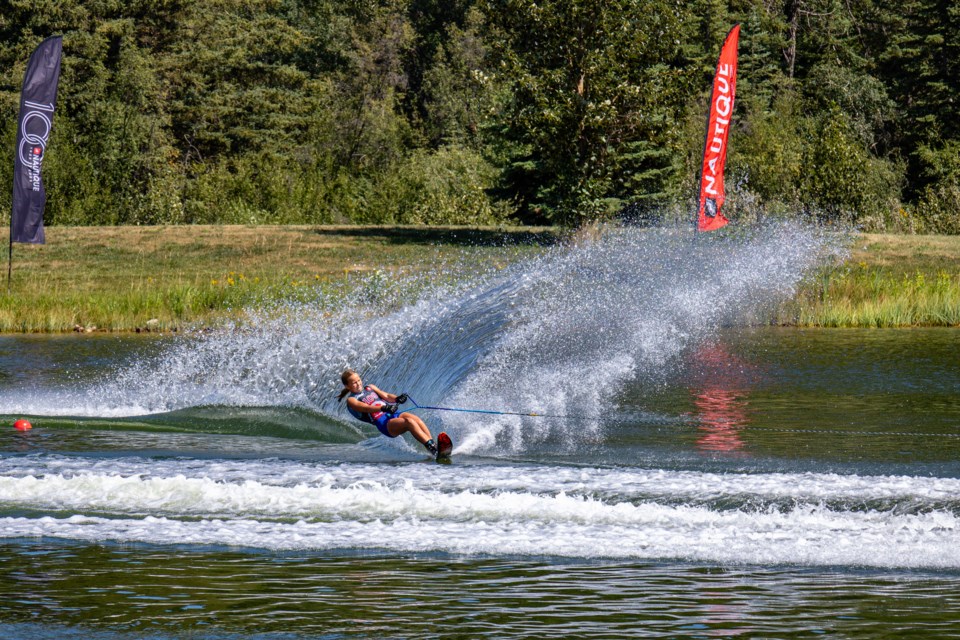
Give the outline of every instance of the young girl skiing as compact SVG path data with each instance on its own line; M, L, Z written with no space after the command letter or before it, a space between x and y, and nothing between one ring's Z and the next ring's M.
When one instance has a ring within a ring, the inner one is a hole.
M348 369L340 376L344 387L337 400L341 400L346 396L348 411L357 419L374 425L385 436L393 438L408 432L434 456L439 457L450 452L444 447L438 448L428 428L421 418L409 412L398 413L399 406L408 400L406 394L396 395L385 392L373 385L364 385L358 373Z

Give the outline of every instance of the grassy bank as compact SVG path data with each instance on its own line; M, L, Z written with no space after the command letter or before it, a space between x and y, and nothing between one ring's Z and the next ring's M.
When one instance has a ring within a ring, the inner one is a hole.
M48 227L46 245L15 245L11 289L0 288L0 332L28 332L174 330L238 314L243 308L283 300L309 300L353 274L377 270L406 272L481 259L507 262L557 241L557 232L533 228L503 230L438 227L186 226L128 227Z
M873 327L960 326L960 236L918 236L865 234L858 237L852 247L851 257L843 264L820 272L806 282L795 299L785 306L774 320L781 324L827 327Z
M263 305L278 300L309 300L353 274L377 270L410 272L437 266L510 261L540 251L543 245L556 242L560 233L546 229L491 229L400 227L191 226L187 227L49 227L46 246L15 245L13 279L9 291L0 287L0 332L58 332L95 329L101 331L173 330L232 316L246 307ZM780 324L811 326L960 326L960 237L866 235L858 237L849 261L809 278L796 297L770 320Z

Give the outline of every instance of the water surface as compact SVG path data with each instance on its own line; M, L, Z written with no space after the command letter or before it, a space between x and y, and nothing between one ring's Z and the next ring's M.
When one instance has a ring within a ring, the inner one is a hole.
M413 300L370 307L348 305L253 314L248 325L175 338L86 336L0 338L0 422L27 415L32 432L0 431L0 632L6 637L180 638L647 637L960 637L960 366L954 330L792 330L750 327L759 310L788 294L830 246L823 238L782 229L750 238L692 245L683 237L624 231L455 285L439 285ZM546 418L423 411L430 428L451 432L457 445L451 465L434 464L412 440L388 440L349 418L333 398L341 368L353 365L382 387L407 391L422 404L547 414ZM717 261L724 287L691 284L705 260ZM390 293L390 284L358 280L355 286Z

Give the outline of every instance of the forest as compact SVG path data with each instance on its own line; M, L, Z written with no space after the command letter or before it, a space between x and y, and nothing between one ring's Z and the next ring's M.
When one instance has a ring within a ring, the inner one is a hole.
M0 163L0 215L9 216L19 93L30 52L47 36L62 35L64 51L55 122L44 165L47 225L262 224L525 224L574 226L621 216L643 222L690 215L712 76L720 46L731 25L741 23L739 71L727 171L729 217L800 216L847 221L869 231L960 234L960 5L954 0L693 0L1 0L0 5L0 138L11 159Z

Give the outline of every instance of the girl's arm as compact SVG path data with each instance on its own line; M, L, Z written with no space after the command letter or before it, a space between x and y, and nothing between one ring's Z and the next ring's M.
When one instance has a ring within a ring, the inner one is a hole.
M360 413L366 413L371 414L378 413L383 411L383 405L368 405L355 398L351 398L347 398L347 405L351 408Z
M383 391L374 385L366 385L375 392L382 399L388 403L396 403L397 399L396 395L389 393Z

